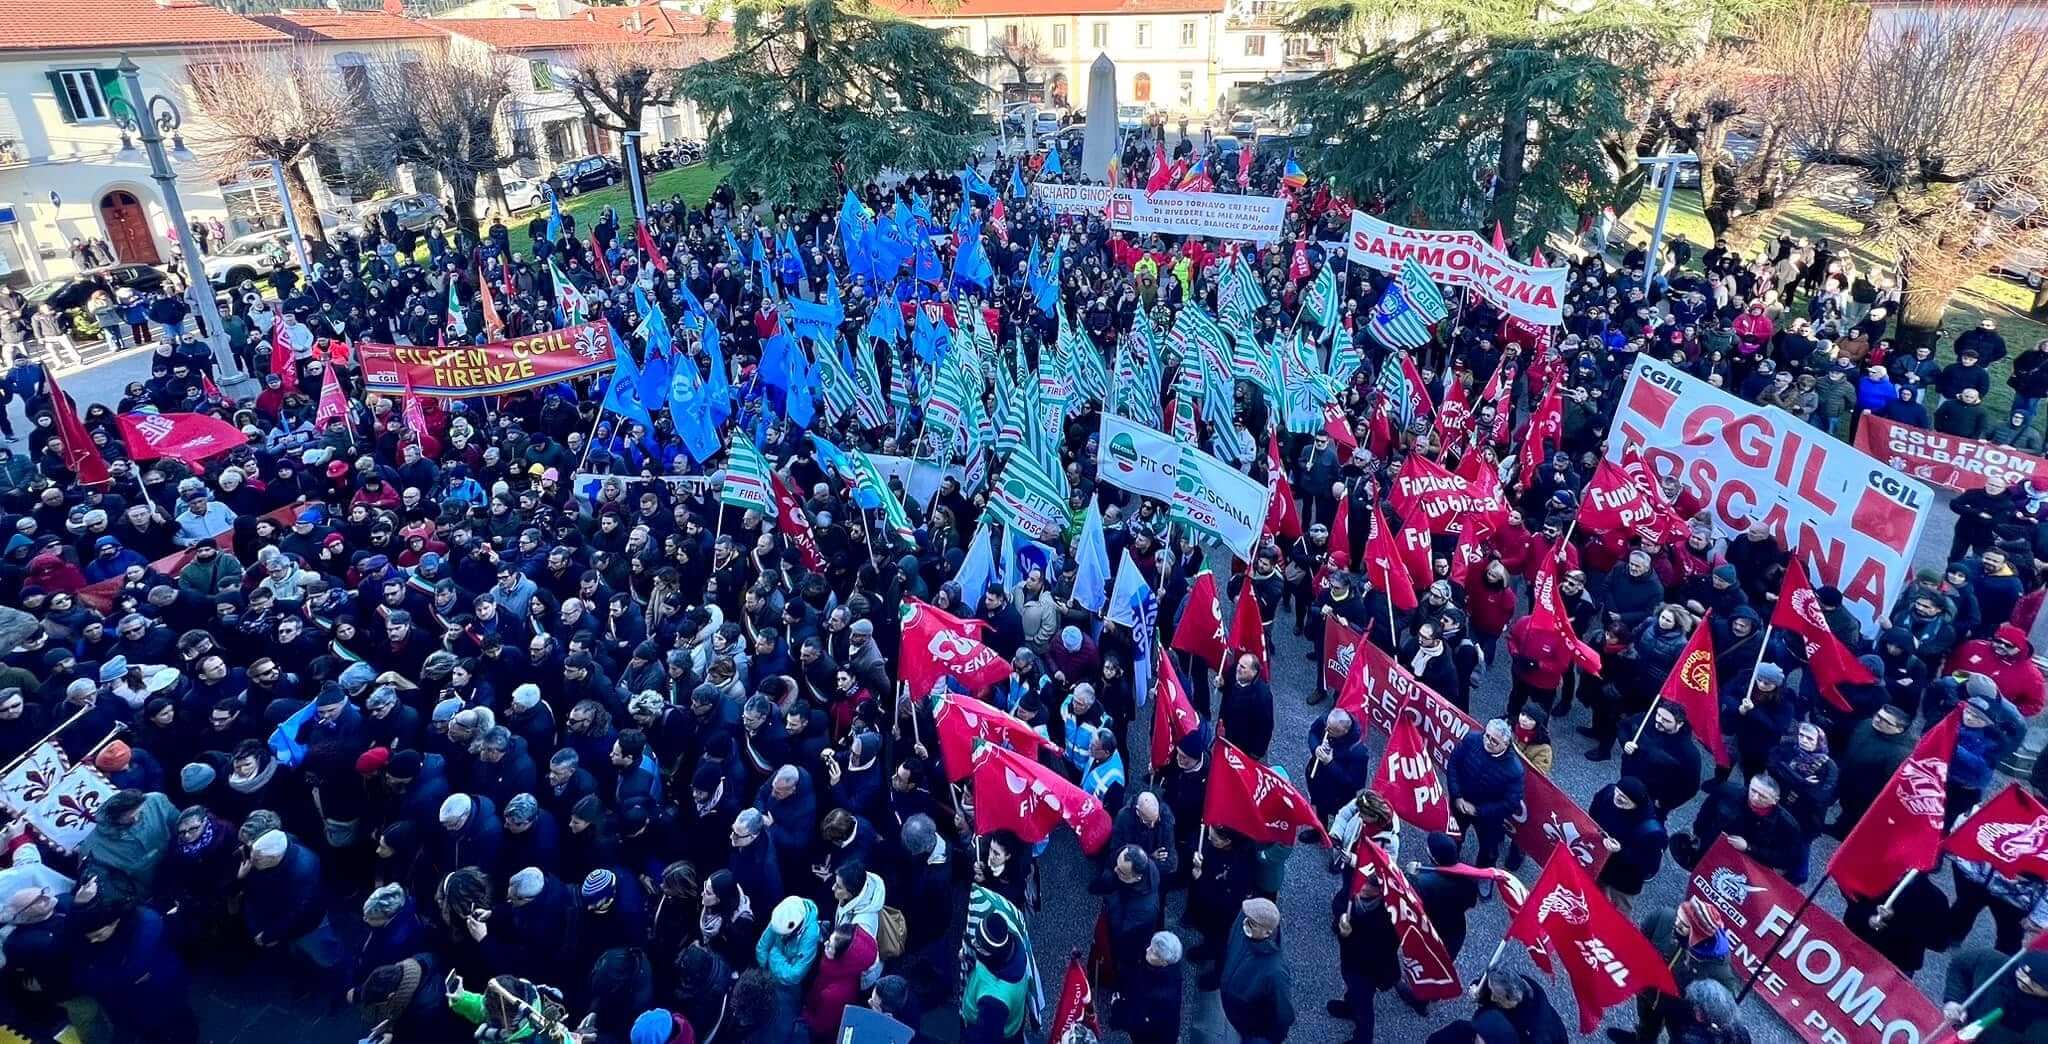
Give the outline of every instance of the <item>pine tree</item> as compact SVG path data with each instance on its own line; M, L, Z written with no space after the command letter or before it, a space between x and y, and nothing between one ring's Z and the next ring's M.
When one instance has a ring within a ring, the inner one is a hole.
M886 168L913 170L956 168L975 153L991 129L983 112L984 90L974 77L982 58L951 42L946 33L892 15L868 0L736 0L733 49L728 55L693 66L683 72L683 95L714 116L708 141L711 159L730 166L736 188L759 191L766 200L817 207L839 199L842 181L862 182Z
M1540 0L1304 0L1289 31L1337 38L1352 60L1324 73L1265 89L1293 117L1337 137L1305 159L1356 199L1383 201L1394 220L1443 227L1486 228L1498 220L1523 241L1576 223L1577 216L1628 173L1616 158L1633 159L1619 144L1634 137L1635 112L1656 64L1700 46L1702 28L1714 23L1717 0L1592 0L1571 4Z

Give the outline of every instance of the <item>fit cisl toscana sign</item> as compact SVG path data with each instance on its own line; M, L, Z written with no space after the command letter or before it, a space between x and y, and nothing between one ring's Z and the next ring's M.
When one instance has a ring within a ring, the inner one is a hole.
M357 344L367 390L395 394L410 390L419 395L454 397L504 394L605 371L616 365L610 339L602 321L477 345L403 346L363 342Z
M1654 360L1639 357L1633 365L1617 407L1606 450L1607 460L1622 462L1624 449L1634 446L1657 475L1678 478L1681 504L1701 504L1720 532L1734 539L1759 522L1803 561L1815 585L1832 585L1842 592L1845 605L1870 633L1906 583L1934 495L1929 487L1778 408L1748 403L1704 381Z

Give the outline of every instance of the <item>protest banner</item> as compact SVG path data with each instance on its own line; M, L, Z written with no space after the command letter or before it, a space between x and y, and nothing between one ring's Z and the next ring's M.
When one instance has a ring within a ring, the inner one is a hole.
M1405 713L1415 722L1430 753L1440 768L1464 736L1483 729L1478 721L1423 684L1368 640L1354 642L1354 662L1336 703L1390 739L1397 714ZM1601 831L1588 814L1546 776L1525 764L1523 809L1510 822L1513 838L1524 853L1541 864L1559 844L1568 847L1578 861L1595 874L1608 856Z
M1986 441L1939 433L1867 413L1860 418L1856 439L1857 448L1903 473L1959 492L1984 488L1991 479L1999 479L2010 485L2024 484L2037 476L2048 474L2048 459Z
M1284 224L1287 203L1279 197L1269 196L1164 191L1153 193L1127 188L1112 189L1106 186L1041 184L1033 188L1033 201L1042 202L1056 213L1101 215L1107 213L1112 227L1118 230L1208 236L1268 243L1280 237Z
M1262 534L1268 493L1264 486L1219 459L1192 446L1180 444L1172 500L1174 521L1184 522L1221 543L1241 559L1250 562L1253 548Z
M415 394L442 397L462 397L502 394L602 372L615 364L611 339L602 321L479 345L405 346L357 342L366 387L368 391L397 394L409 388Z
M1473 231L1417 229L1394 225L1354 209L1347 242L1350 261L1384 272L1395 272L1401 260L1414 258L1437 284L1473 288L1511 315L1541 328L1562 323L1561 305L1569 272L1564 266L1539 268L1514 260Z
M1935 496L1930 488L1778 408L1751 404L1661 362L1639 357L1622 392L1606 449L1607 460L1622 461L1626 449L1634 446L1657 475L1678 477L1682 498L1702 503L1720 533L1733 538L1759 522L1804 562L1814 584L1838 587L1848 608L1869 633L1910 577L1916 547Z
M76 593L79 602L102 613L108 612L127 582L125 574L91 584ZM197 556L194 547L186 547L149 563L148 571L167 579L175 579L178 573ZM288 528L301 511L311 504L290 504L267 513L260 517L274 521L282 528ZM235 533L231 530L211 539L211 543L232 554L235 550Z
M1169 436L1145 425L1104 412L1101 417L1097 453L1098 475L1102 481L1165 502L1173 501L1179 462L1179 444Z
M1730 847L1725 837L1709 848L1690 875L1688 894L1711 902L1724 916L1731 943L1730 964L1745 981L1764 961L1764 972L1756 979L1756 990L1801 1038L1814 1044L1917 1044L1930 1038L1941 1024L1941 1012L1910 980L1820 905L1805 905L1803 893L1779 875Z

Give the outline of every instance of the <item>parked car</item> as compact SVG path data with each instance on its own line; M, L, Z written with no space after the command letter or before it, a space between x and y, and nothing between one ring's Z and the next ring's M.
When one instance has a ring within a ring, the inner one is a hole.
M501 178L506 206L512 212L519 212L542 205L546 202L546 182L536 178Z
M368 201L356 209L353 223L358 229L365 230L375 227L387 231L396 228L414 231L426 230L448 216L441 200L437 196L421 193L415 193Z
M586 190L614 185L620 182L622 173L619 164L611 158L597 155L590 155L567 161L557 167L549 179L563 195L572 195Z
M165 273L158 268L141 264L121 264L83 271L74 275L31 285L23 294L29 313L46 303L59 313L84 306L94 291L103 287L111 291L126 287L140 294L161 291L167 280Z
M1266 119L1265 115L1257 110L1246 109L1237 111L1229 120L1226 129L1229 134L1237 136L1252 136L1256 134L1259 127Z
M1136 131L1145 127L1150 113L1148 107L1144 105L1133 104L1119 106L1117 112L1118 130L1126 132Z
M1057 112L1043 109L1036 114L1033 123L1033 133L1035 137L1045 137L1058 132L1061 128L1061 117Z
M204 269L210 283L216 287L229 287L246 280L265 276L281 267L296 267L288 230L279 228L251 233L229 241L204 258Z

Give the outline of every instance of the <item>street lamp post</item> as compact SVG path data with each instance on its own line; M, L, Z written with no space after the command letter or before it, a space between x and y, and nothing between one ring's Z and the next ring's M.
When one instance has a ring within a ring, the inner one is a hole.
M1653 187L1662 178L1660 199L1646 261L1642 289L1647 297L1657 269L1664 229L1680 165L1698 162L1698 156L1683 154L1669 154L1638 158L1639 165L1650 167Z
M227 347L218 307L186 215L164 143L164 133L173 134L175 147L183 151L182 141L174 136L182 123L182 115L175 103L164 95L144 96L139 80L139 66L124 54L117 69L121 78L123 98L109 105L115 122L125 133L135 133L146 151L150 163L152 179L156 181L179 240L186 278L224 384L246 379Z

